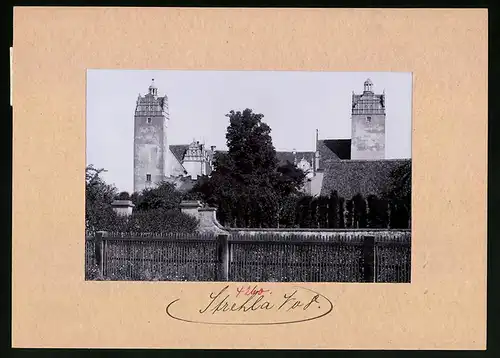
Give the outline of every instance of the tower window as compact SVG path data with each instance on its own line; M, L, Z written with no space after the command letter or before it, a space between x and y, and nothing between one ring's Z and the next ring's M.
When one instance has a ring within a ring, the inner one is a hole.
M147 123L150 124L151 124L151 119L149 116L147 119Z
M151 174L146 174L146 182L151 182Z
M368 116L367 118L367 122L371 122L371 116Z

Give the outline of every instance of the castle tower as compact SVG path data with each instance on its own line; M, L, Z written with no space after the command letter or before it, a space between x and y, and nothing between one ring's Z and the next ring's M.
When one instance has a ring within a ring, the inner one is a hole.
M352 97L352 113L351 117L352 125L351 150L351 160L362 159L368 160L385 159L385 122L386 118L385 105L385 93L379 94L375 94L372 89L373 85L372 80L368 79L364 82L364 90L362 94L358 95L353 92Z
M169 117L168 104L168 96L158 97L157 88L154 83L154 78L146 95L142 96L139 94L136 105L134 121L134 191L137 192L154 185L163 180L168 173L164 173L167 167L167 129Z

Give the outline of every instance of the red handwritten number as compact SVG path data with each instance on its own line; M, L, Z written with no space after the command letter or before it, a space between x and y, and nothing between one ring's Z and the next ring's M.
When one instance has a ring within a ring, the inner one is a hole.
M251 286L246 286L248 287L241 286L236 289L237 291L236 297L237 297L241 294L246 295L262 295L266 292L270 292L270 290L264 290L263 288L257 289L257 285L252 288Z

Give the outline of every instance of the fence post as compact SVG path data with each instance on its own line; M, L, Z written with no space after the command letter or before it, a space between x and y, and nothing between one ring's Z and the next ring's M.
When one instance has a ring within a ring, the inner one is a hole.
M101 275L105 276L105 258L106 252L105 247L107 232L103 231L100 231L96 233L96 243L95 247L96 253L96 259Z
M364 282L374 282L375 278L374 271L374 263L375 255L374 248L375 250L374 240L374 236L365 236L363 246L363 278Z
M228 281L229 271L229 249L228 234L221 234L217 236L218 258L217 281Z

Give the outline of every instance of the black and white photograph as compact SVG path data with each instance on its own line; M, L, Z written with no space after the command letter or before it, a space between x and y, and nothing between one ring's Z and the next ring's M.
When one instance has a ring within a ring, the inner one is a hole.
M88 69L86 83L85 280L105 281L353 282L411 283L412 74L408 72L208 71Z

